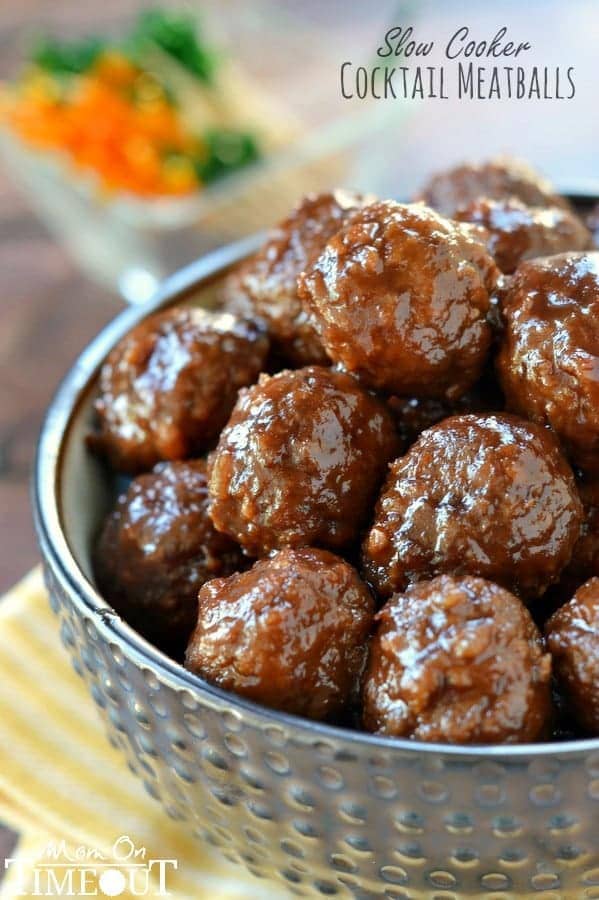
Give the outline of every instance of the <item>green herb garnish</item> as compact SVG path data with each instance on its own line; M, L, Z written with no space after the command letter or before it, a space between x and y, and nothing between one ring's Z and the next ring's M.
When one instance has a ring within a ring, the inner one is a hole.
M137 45L143 53L143 44L149 41L154 43L200 80L211 84L217 62L217 54L201 42L196 21L190 16L184 14L169 12L158 9L150 9L141 13L132 36L131 45L134 49Z
M96 37L88 37L77 41L61 41L50 38L45 38L39 41L32 54L33 63L50 73L58 75L83 73L91 67L98 57L107 47L107 41Z
M196 172L203 183L209 183L256 160L261 156L255 138L248 133L217 129L211 129L203 135L206 145L206 154L205 158L196 162Z

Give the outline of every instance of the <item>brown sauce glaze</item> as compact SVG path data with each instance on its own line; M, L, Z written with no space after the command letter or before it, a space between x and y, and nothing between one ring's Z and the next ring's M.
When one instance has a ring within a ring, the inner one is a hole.
M556 207L531 207L514 197L501 200L480 198L454 213L457 220L483 226L487 234L486 245L501 271L507 274L512 274L522 260L553 255L566 251L581 251L591 247L591 234L580 219L567 209Z
M403 594L394 595L376 615L376 630L371 644L363 689L364 727L380 734L459 744L512 743L534 741L548 734L551 714L551 658L544 651L543 641L527 610L517 598L497 585L479 578L442 576L410 586Z
M260 251L229 277L223 292L225 307L233 312L262 318L266 322L275 350L284 361L293 366L316 364L327 365L329 360L316 331L303 308L298 294L297 283L299 274L316 259L327 242L365 202L374 200L348 191L339 190L331 192L310 195L303 199L290 216L271 232Z
M415 199L424 202L443 214L451 217L460 209L482 197L499 200L515 197L530 206L556 206L569 209L569 203L556 192L552 184L527 164L519 160L507 158L500 158L477 165L464 164L432 176Z
M369 591L349 564L327 551L310 548L281 550L269 558L260 560L247 572L207 582L200 591L198 623L186 653L186 667L212 683L270 707L316 719L329 719L348 707L354 695L363 666L374 612L374 601Z
M455 224L420 205L404 205L387 201L373 204L356 213L351 222L328 242L319 259L300 277L300 292L307 311L313 318L328 355L370 387L397 395L454 399L467 390L480 376L491 344L491 328L487 320L491 293L499 271L472 226Z
M553 656L557 683L568 705L570 712L585 731L592 736L599 735L599 578L594 577L580 587L571 600L555 612L546 625L547 644Z
M248 564L239 547L231 540L215 530L208 515L208 494L205 461L159 463L153 471L135 478L106 520L94 552L94 571L101 590L117 611L148 640L178 656L184 649L197 617L197 594L204 581L220 575L227 575Z
M262 328L255 323L238 319L228 313L211 313L201 309L179 307L151 316L134 328L110 353L100 372L100 393L95 405L99 431L90 437L90 445L108 458L114 469L133 473L147 470L160 460L177 460L196 455L213 445L229 415L240 387L254 382L263 368L270 344Z
M551 425L574 464L590 474L599 474L599 252L562 254L521 264L503 301L504 335L497 361L497 371L510 409L540 423Z
M363 543L363 572L384 597L407 585L439 574L476 575L493 580L527 600L537 598L554 582L570 559L580 531L582 510L572 473L554 438L547 430L511 415L467 415L452 417L422 433L408 453L394 462L376 507L373 524Z
M341 549L355 540L367 519L389 461L397 453L399 444L390 412L350 375L321 367L309 367L261 377L257 385L240 391L239 400L210 460L211 515L217 528L237 540L250 555L260 555L285 546L319 545Z
M422 432L448 417L459 414L503 411L505 404L503 394L500 388L492 365L488 365L479 380L461 397L452 402L431 398L401 397L393 396L388 399L388 404L395 417L397 428L405 448L411 446Z

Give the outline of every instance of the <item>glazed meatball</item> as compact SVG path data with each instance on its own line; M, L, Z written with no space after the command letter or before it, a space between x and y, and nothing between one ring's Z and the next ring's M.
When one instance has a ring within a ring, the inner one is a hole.
M582 584L594 576L599 576L599 480L578 479L577 486L583 509L583 519L579 538L575 544L570 562L563 571L559 580L532 609L533 615L539 624L544 625L551 614L570 599Z
M235 402L239 387L253 383L262 369L268 350L268 338L256 324L240 320L229 314L213 313L197 308L175 308L151 317L134 328L110 353L100 373L100 394L95 406L100 430L89 439L92 447L105 455L116 469L133 473L148 470L158 461L177 460L196 455L213 445Z
M260 560L248 572L210 581L200 590L197 626L187 650L185 667L212 683L270 707L315 719L326 719L338 714L351 700L364 664L367 641L374 613L374 602L367 588L350 565L328 551L305 548L281 550L269 558Z
M499 375L509 408L540 423L551 425L571 459L583 470L599 474L599 252L565 254L523 263L518 269L503 302L505 332L497 363Z
M398 442L390 412L382 403L365 391L351 375L320 367L308 367L300 370L284 371L272 377L262 375L257 385L243 391L210 461L211 514L216 527L237 540L250 555L258 556L285 546L322 545L335 549L345 547L357 538L360 528L365 524L388 462L397 452Z
M388 404L395 417L398 431L404 447L410 447L424 430L453 415L475 412L496 412L504 409L504 399L493 369L488 367L479 381L458 399L452 402L431 398L407 398L394 396L388 399Z
M362 196L346 191L338 190L333 192L307 196L283 223L271 233L260 252L229 278L224 290L225 306L232 311L259 316L266 321L275 350L292 365L328 364L328 357L316 332L303 308L297 292L297 280L301 272L317 258L327 241L366 200Z
M393 396L388 399L388 405L394 415L398 432L403 448L406 449L414 443L422 432L455 413L454 403L432 398L399 397Z
M567 209L555 207L551 208L531 207L516 198L500 200L481 198L456 212L455 219L483 226L488 234L487 246L501 271L508 274L513 273L520 262L527 259L552 255L565 251L578 251L588 249L591 244L591 234L578 217Z
M471 226L453 223L421 205L404 205L389 201L368 205L329 241L317 261L300 278L300 291L307 310L312 315L330 358L358 376L369 387L405 396L430 397L453 399L467 390L480 375L491 343L491 329L487 319L490 306L489 293L499 275L494 262Z
M220 575L227 575L244 566L244 558L239 547L214 529L208 514L208 496L205 461L159 463L153 471L136 477L107 518L95 549L94 570L99 588L118 613L133 627L149 640L167 651L180 655L194 627L197 615L197 597L199 589L205 581Z
M444 215L451 217L459 210L482 197L498 200L514 197L531 206L548 206L569 207L567 201L556 193L551 183L541 176L525 163L517 160L499 158L479 165L464 164L433 176L427 183L416 199L426 203Z
M527 600L541 595L569 561L580 530L582 512L572 473L550 431L510 415L465 415L450 418L424 432L406 455L394 462L376 508L374 523L363 544L364 574L385 597L413 582L441 574L476 575L493 580Z
M553 614L546 626L547 643L553 657L558 684L565 697L570 712L581 726L591 735L599 735L599 578L595 577L584 584L576 593L572 599Z
M551 657L544 652L542 639L527 610L517 598L499 586L480 578L440 576L411 586L402 594L395 595L376 616L377 627L371 644L363 691L363 718L366 729L382 734L428 741L458 744L515 743L533 741L548 733L551 710Z
M593 576L599 576L599 479L589 481L583 480L578 483L578 489L583 507L583 521L580 536L574 548L572 559L566 570L567 574L577 580L579 586Z

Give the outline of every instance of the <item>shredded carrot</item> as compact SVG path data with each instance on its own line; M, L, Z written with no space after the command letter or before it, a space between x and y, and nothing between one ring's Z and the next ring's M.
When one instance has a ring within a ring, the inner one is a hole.
M58 150L66 153L77 168L95 172L105 190L128 192L144 196L183 195L202 187L193 159L201 155L201 141L187 130L178 112L159 83L148 73L139 69L120 52L110 50L101 54L87 73L61 80L34 67L15 91L6 92L0 101L0 117L27 143L43 150Z

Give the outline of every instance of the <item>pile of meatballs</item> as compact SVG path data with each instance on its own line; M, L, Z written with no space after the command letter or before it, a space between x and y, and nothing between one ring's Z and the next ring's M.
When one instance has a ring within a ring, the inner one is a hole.
M93 551L96 585L118 613L144 636L205 681L276 710L401 738L459 744L500 744L599 734L599 261L590 227L552 186L526 166L508 159L438 173L409 205L339 190L306 198L267 238L259 252L225 277L217 311L179 304L142 321L112 350L101 371L90 448L118 473L134 476L105 521Z

